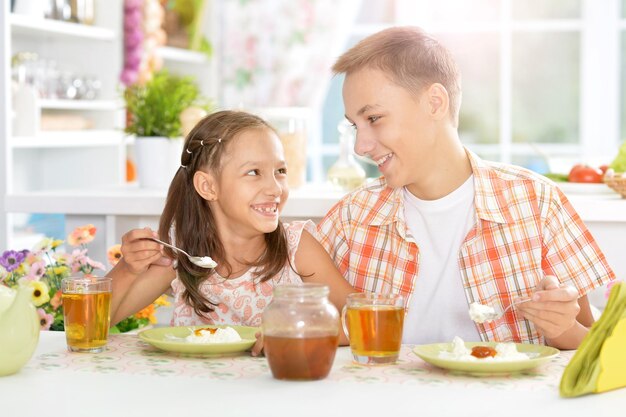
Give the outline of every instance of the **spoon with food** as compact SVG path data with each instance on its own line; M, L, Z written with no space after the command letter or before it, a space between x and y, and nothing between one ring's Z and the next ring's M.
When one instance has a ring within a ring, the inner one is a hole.
M183 254L187 256L190 261L194 264L202 268L209 269L214 268L218 265L211 257L207 256L193 256L189 254L185 251L172 245L153 237L148 238L149 239L168 247Z
M507 311L511 309L514 306L531 300L531 297L522 297L516 299L507 307L502 311L498 312L493 306L485 305L475 302L470 305L469 315L472 320L477 323L484 323L490 321L495 321L501 319Z

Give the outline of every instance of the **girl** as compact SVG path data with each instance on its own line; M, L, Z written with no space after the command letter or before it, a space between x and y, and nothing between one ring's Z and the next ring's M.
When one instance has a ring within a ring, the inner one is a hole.
M123 258L109 274L114 279L111 316L113 324L140 310L166 291L171 285L175 302L171 325L230 324L260 326L261 312L271 299L273 286L282 283L317 282L330 286L330 299L340 311L348 294L355 291L340 274L328 254L310 233L315 231L312 221L282 224L278 217L288 198L287 171L282 145L275 131L259 117L242 112L222 111L210 115L199 122L187 136L181 158L181 165L171 183L159 226L159 238L197 256L211 256L217 263L216 269L204 269L193 264L184 256L148 239L157 235L149 229L136 229L125 234L122 239ZM162 258L163 253L177 261L173 263ZM260 343L256 344L254 354L260 351Z

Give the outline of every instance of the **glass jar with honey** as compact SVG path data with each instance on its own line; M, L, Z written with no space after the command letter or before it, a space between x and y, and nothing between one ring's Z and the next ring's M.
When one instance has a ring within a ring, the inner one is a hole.
M272 301L264 311L262 318L262 326L265 353L272 373L275 378L285 380L316 380L325 378L329 373L333 363L339 339L339 316L336 308L328 299L329 289L327 285L309 283L280 285L275 287Z

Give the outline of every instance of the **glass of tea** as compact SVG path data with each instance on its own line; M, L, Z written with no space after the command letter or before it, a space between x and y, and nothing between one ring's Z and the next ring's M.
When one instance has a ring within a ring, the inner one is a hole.
M330 372L338 345L339 333L339 315L336 308L328 299L329 289L327 285L308 283L301 284L287 284L274 287L272 301L264 311L262 318L262 328L265 354L272 374L276 379L287 380L317 380L325 378Z
M112 282L111 278L101 277L82 277L70 277L63 279L61 284L65 331L68 349L75 352L89 352L93 353L103 351L106 347L110 324L110 311Z
M349 295L342 312L342 322L344 331L350 342L351 352L356 363L370 365L395 363L399 355L401 344L405 309L403 296L399 294L354 293Z

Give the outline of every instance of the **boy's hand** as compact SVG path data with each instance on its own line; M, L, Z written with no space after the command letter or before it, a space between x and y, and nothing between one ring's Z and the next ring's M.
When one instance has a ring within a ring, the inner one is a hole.
M254 345L251 350L251 355L254 357L261 356L263 353L263 336L261 332L257 332L256 334L255 332L256 341Z
M561 285L556 277L552 276L547 276L539 282L532 297L531 301L521 304L517 307L524 317L534 323L540 333L548 339L553 339L561 335L568 330L576 323L576 319L580 309L578 302L578 292L572 286Z
M122 251L122 259L129 271L134 275L138 275L144 272L152 265L168 266L172 264L172 260L164 256L163 251L163 245L148 239L152 237L158 237L157 233L146 227L143 229L133 229L122 236L121 253Z

